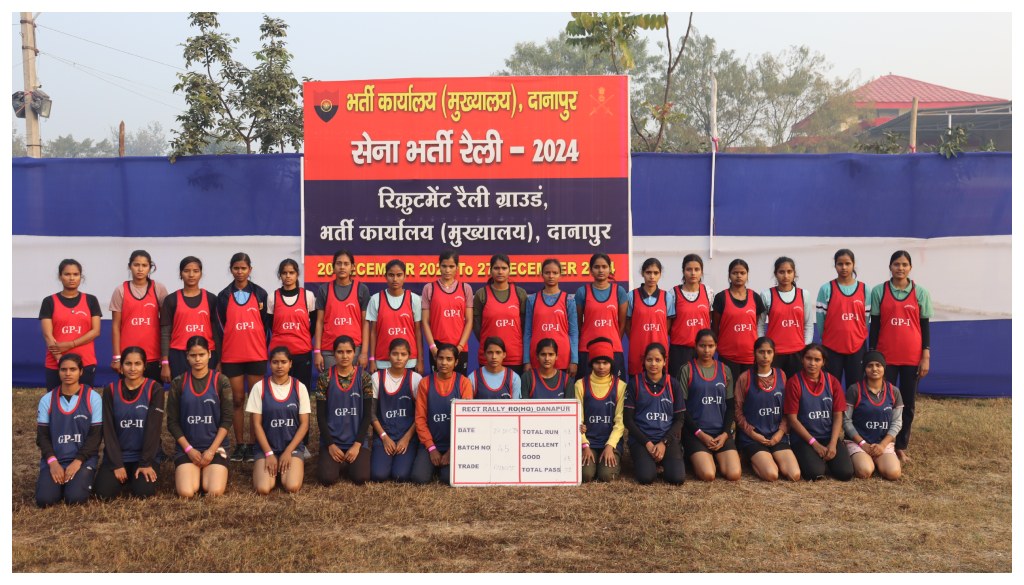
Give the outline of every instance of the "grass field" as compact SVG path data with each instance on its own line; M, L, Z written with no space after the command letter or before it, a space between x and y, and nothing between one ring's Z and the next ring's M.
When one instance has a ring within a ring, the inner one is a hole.
M13 390L12 571L21 572L133 571L138 572L470 572L474 571L517 572L850 572L871 571L1007 572L1011 570L1011 400L919 399L910 463L900 481L892 483L879 479L765 484L745 470L742 481L704 484L689 477L684 486L637 486L630 477L628 456L623 478L611 484L590 484L575 488L460 488L383 484L358 487L346 482L329 489L315 484L311 465L307 465L306 485L299 494L257 497L251 486L251 464L232 464L227 496L185 502L174 496L171 463L162 468L159 496L147 501L131 500L38 510L33 501L39 454L35 443L35 408L42 390Z

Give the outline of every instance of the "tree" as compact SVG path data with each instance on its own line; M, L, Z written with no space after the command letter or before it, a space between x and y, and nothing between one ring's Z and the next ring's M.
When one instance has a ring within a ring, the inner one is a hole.
M686 42L692 28L693 13L690 14L686 32L682 38L677 53L673 53L667 13L658 14L600 13L572 12L572 18L566 27L569 43L595 49L609 54L616 71L628 71L636 65L628 43L637 38L640 30L665 30L667 55L665 66L666 70L662 83L657 86L664 91L652 92L649 83L642 93L649 98L643 101L643 109L630 111L634 136L639 138L640 144L634 141L634 150L660 151L667 125L673 121L681 119L680 113L673 110L673 103L669 101L674 75L686 46Z
M28 153L25 139L16 129L12 128L12 157L27 157Z
M152 121L144 127L133 131L125 131L125 156L162 156L167 154L169 145L162 125L156 121ZM117 128L110 128L110 140L116 145L119 140L119 132Z
M199 34L186 40L183 53L186 69L195 66L200 70L178 74L179 81L173 91L184 93L188 109L176 118L181 126L180 130L173 130L172 157L201 153L211 144L243 144L246 153L283 151L288 145L298 150L302 143L302 118L299 103L299 84L290 70L291 55L285 48L287 25L284 21L264 15L260 28L262 47L252 54L259 63L255 69L250 69L233 57L233 49L239 39L220 32L216 13L196 12L189 15L190 25L198 29Z
M831 67L822 54L812 51L806 46L792 46L776 55L766 53L759 58L754 69L763 104L761 111L761 129L763 137L769 145L780 145L789 139L792 127L798 122L806 118L830 101L849 91L850 81L839 78L828 79L827 74Z
M117 146L105 139L97 143L88 138L77 142L70 133L45 142L42 149L43 156L50 158L84 158L117 157Z

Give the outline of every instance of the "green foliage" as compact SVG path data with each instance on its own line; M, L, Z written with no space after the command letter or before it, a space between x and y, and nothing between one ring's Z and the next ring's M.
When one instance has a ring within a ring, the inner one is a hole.
M200 32L185 41L183 53L186 68L195 68L179 75L174 91L184 93L188 110L176 118L180 125L180 130L173 130L172 151L171 157L208 152L211 145L220 145L233 151L233 145L243 144L245 153L282 151L289 146L297 150L302 145L302 122L299 85L290 69L291 55L286 48L287 23L264 15L260 28L262 47L252 54L258 64L253 70L233 58L233 48L240 40L220 32L216 13L199 13L189 14L189 24Z
M855 145L856 150L861 152L875 154L900 154L906 151L904 144L906 141L905 137L900 133L892 131L884 131L882 140L874 142L862 142Z
M995 152L997 149L993 139L990 138L986 144L981 148L981 151L986 152Z
M49 158L91 158L114 157L118 155L116 143L112 143L106 139L95 143L90 137L77 142L70 133L45 142L42 147L42 156Z
M25 139L16 129L12 128L12 157L27 157L28 153Z
M934 150L948 159L954 158L965 151L967 145L968 137L966 129L958 125L950 129L941 136L941 141L939 145Z
M589 48L608 53L611 57L617 74L634 68L635 62L629 42L636 40L640 30L659 30L667 27L668 19L667 14L634 14L618 12L572 12L572 19L566 25L567 40L569 44Z

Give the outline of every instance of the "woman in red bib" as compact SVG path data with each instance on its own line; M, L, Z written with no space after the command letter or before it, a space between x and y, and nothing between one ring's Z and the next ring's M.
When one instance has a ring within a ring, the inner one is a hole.
M246 395L251 388L267 374L267 292L250 280L252 268L250 256L240 251L231 257L229 266L234 280L218 294L217 314L224 331L220 370L230 381L233 395L235 447L230 457L231 461L254 461L255 436L250 423L247 436L245 432L245 423L247 418L244 414Z
M62 355L73 352L81 357L83 367L80 379L83 384L93 386L97 362L93 340L100 335L101 310L95 295L80 293L79 287L83 279L81 263L73 259L65 259L59 263L58 276L62 284L62 292L43 298L39 314L43 338L47 351L45 362L47 389L53 389L61 383L58 368L58 361Z
M364 337L369 340L366 346L372 352L368 358L370 374L379 369L390 369L390 344L395 339L403 339L409 343L410 352L406 367L411 368L422 375L423 365L419 357L419 348L421 317L421 296L404 289L404 281L406 273L406 264L399 259L391 259L386 266L387 289L371 297L367 308L364 326Z
M555 365L556 369L568 373L569 377L575 378L578 367L578 322L575 298L562 291L558 285L562 270L561 264L557 259L549 258L542 263L542 275L545 285L542 291L529 295L527 302L524 335L524 350L529 349L524 358L524 371L528 374L531 366L530 357L537 355L539 340L547 338L554 340L560 351Z
M658 287L662 272L662 266L658 258L648 258L642 265L641 272L645 284L633 290L628 300L626 328L629 340L628 371L631 378L642 373L644 369L645 349L653 343L658 343L667 348L669 344L668 333L672 325L675 314L675 302L673 291L664 291ZM674 363L666 367L675 367Z
M124 282L114 289L108 308L111 312L113 353L111 368L121 375L121 359L125 348L136 346L142 348L149 360L145 365L144 377L156 380L160 380L160 308L167 295L167 291L164 285L151 279L149 275L157 269L149 253L144 250L136 250L131 253L128 266L132 279Z
M775 260L774 273L777 285L761 293L761 299L766 309L766 323L759 325L759 335L770 337L777 344L773 367L782 369L788 378L798 372L802 367L800 353L806 345L813 341L815 315L812 301L804 289L795 286L796 277L795 263L791 258L782 256Z
M468 372L468 352L466 352L473 325L473 292L469 283L457 280L459 265L459 255L453 250L448 249L439 255L438 269L439 280L424 284L422 291L422 326L429 353L425 351L430 360L432 370L436 368L435 358L438 344L444 343L455 345L459 353L459 359L455 369L465 376Z
M317 306L317 317L314 341L313 357L316 368L321 372L334 366L334 343L337 338L343 335L351 338L355 343L357 366L366 368L368 351L363 348L363 325L370 296L369 290L367 286L354 280L355 262L354 255L346 250L339 250L334 254L332 265L334 280L321 285L316 294ZM317 396L322 400L324 396Z
M307 389L312 387L312 332L316 322L316 301L314 292L298 286L299 268L297 261L289 258L282 261L279 266L278 275L282 285L268 300L267 311L271 324L271 332L270 347L284 346L290 352L292 365L289 375L300 381Z
M586 379L589 375L590 361L587 348L595 339L602 338L610 340L613 351L612 374L621 379L626 379L625 362L621 337L626 329L626 318L629 294L621 285L615 284L612 278L611 260L606 253L594 253L590 259L590 273L595 282L580 287L575 294L575 300L579 321L579 366L578 379Z
M718 352L720 361L730 369L734 381L742 371L749 368L754 363L752 348L758 336L758 321L766 311L760 295L746 287L749 271L748 263L741 259L734 259L729 265L729 289L716 294L712 307L712 329L718 337Z
M216 296L206 290L199 287L203 267L200 259L193 256L187 256L179 263L179 275L183 284L182 288L164 299L161 309L161 379L166 383L190 370L186 355L186 342L194 335L205 337L210 352L209 367L214 369L218 360L218 349L221 343L222 331L219 320L213 317L216 310Z
M509 282L510 261L508 255L496 254L490 258L490 276L487 285L478 290L474 297L474 332L480 342L490 337L503 338L507 351L503 364L521 376L523 372L523 326L527 301L527 294L525 290ZM478 353L478 364L485 364L484 346L481 342Z
M696 356L695 347L695 338L698 330L711 328L711 300L714 296L713 291L703 283L703 260L698 254L687 254L682 260L683 283L674 287L675 307L675 316L670 333L671 344L669 351L669 362L673 364L674 374L678 373L680 367L690 362Z
M930 367L930 332L929 321L932 316L932 307L929 293L909 278L912 267L911 257L907 251L899 250L891 256L889 267L891 274L890 280L873 288L871 295L871 321L869 346L881 352L886 360L885 379L900 388L904 405L902 427L895 441L895 449L900 462L905 464L909 459L906 453L909 444L911 428L914 419L918 380L928 374Z
M871 308L865 284L857 281L856 276L854 252L847 249L839 249L833 257L837 277L831 281L822 285L818 292L817 303L816 325L826 352L828 372L841 381L845 378L845 384L849 386L858 383L862 378L862 363L868 334L867 323Z

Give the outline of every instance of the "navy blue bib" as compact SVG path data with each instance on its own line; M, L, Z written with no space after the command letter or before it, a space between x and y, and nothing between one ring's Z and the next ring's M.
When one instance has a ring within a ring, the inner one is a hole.
M619 391L619 379L613 376L608 394L603 398L598 398L594 396L589 375L584 381L583 415L586 427L586 436L592 450L602 450L606 445L614 426L614 421Z
M50 437L55 456L62 467L66 467L73 462L84 443L92 426L91 393L91 388L85 384L81 384L75 407L69 411L64 411L62 407L60 387L55 388L51 394L49 425ZM97 465L97 456L93 455L82 464L95 469ZM40 465L42 470L48 467L46 460L41 458Z
M667 377L662 378L664 383L660 392L654 393L643 374L637 374L632 379L635 413L635 422L640 431L652 442L659 442L665 438L671 427L674 414L674 398L671 386L671 380Z
M113 406L112 418L119 445L121 449L123 463L135 463L140 461L143 446L145 431L145 425L148 418L150 403L154 381L146 378L135 399L127 402L123 397L124 380L113 383L109 386L112 398Z
M710 379L705 379L696 360L691 360L691 374L688 387L686 406L697 427L709 435L716 436L723 432L726 409L726 378L724 365L719 362L715 361L715 376Z
M385 432L396 442L414 425L415 414L415 402L412 390L412 370L407 369L397 391L393 394L388 392L385 386L385 380L386 370L378 370L378 407L377 418Z
M823 371L820 375L824 378L823 391L817 396L812 395L801 372L796 375L800 384L801 392L798 415L798 419L812 437L819 441L828 442L831 438L833 419L832 421L833 395L829 376Z
M355 443L363 416L362 377L363 372L361 368L356 367L348 387L342 386L337 373L337 368L333 367L329 373L330 382L327 391L327 417L330 443L327 442L327 438L321 437L321 446L333 444L344 450L348 450Z
M436 375L431 375L429 379L427 403L427 418L428 428L435 445L440 452L447 452L450 447L451 431L450 427L451 407L453 401L460 398L461 380L461 374L455 372L452 390L448 396L440 396L435 383Z
M263 381L262 410L261 421L263 429L271 449L276 453L283 452L294 438L299 426L299 402L297 379L289 377L289 392L283 400L278 400L273 394L270 377L264 377Z
M892 386L889 382L885 382L882 390L880 403L875 403L865 381L861 381L858 385L858 401L853 410L852 421L854 426L863 439L872 444L880 443L888 432L892 413L895 402Z
M183 379L180 402L179 421L184 435L193 448L204 451L212 445L218 431L221 419L221 405L217 385L219 372L211 370L205 387L200 393L195 390L191 372L186 372ZM229 446L229 437L225 436L221 446L225 448ZM182 447L176 443L176 454L180 455L184 454Z
M759 433L769 439L779 430L783 414L784 392L784 386L782 382L782 371L776 368L773 372L775 377L773 386L767 390L762 390L758 384L758 377L756 371L750 370L750 380L743 406L743 414L749 424ZM737 431L737 442L743 445L751 444L755 441L745 433Z
M565 392L568 381L568 373L557 371L557 381L554 388L549 388L543 378L537 372L537 370L532 370L531 374L533 378L533 382L530 393L529 398L534 399L561 399L565 398Z

